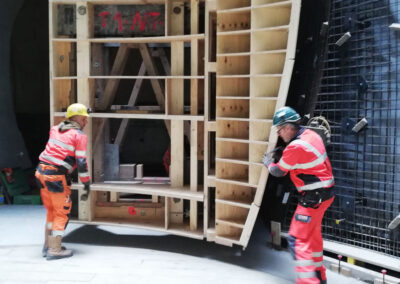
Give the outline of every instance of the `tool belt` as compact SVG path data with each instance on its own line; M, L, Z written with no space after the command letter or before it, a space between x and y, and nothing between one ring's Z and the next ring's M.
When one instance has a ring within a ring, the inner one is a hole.
M299 200L298 200L300 205L307 208L311 207L314 208L318 208L321 203L331 198L335 195L333 187L329 187L331 188L322 188L309 191L304 191L300 193Z

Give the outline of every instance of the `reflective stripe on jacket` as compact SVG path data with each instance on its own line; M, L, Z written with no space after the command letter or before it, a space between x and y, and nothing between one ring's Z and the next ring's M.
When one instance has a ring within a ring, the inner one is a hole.
M56 126L53 126L50 131L50 136L45 149L39 156L39 160L54 165L61 166L67 169L68 173L71 173L76 167L78 170L78 175L82 183L90 183L90 177L88 169L86 154L87 140L87 136L80 130L75 128L71 128L64 130L60 128L64 122Z
M295 139L291 141L285 149L281 158L278 163L270 166L277 165L281 171L286 172L284 173L290 172L290 177L298 191L314 190L320 188L328 188L334 186L334 180L332 172L331 164L327 155L323 141L317 133L309 129L301 128L298 133Z

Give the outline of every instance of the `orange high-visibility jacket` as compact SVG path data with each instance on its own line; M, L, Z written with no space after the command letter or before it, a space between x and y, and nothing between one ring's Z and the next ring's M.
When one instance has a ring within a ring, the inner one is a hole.
M63 128L69 122L63 122L58 125L51 127L49 138L45 150L39 155L39 160L49 164L64 167L68 173L72 173L77 167L78 171L78 175L82 183L86 184L90 183L90 177L88 169L86 153L87 143L87 137L80 129L72 128Z
M302 128L299 132L298 136L292 141L288 145L284 150L281 158L277 164L272 163L269 167L278 166L280 170L285 173L290 172L291 179L299 192L313 190L321 188L330 188L335 184L330 161L327 155L323 141L317 133L309 129Z

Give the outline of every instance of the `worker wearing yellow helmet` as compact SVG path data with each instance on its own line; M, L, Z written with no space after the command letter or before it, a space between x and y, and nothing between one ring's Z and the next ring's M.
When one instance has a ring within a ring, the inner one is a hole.
M68 222L72 203L70 198L71 190L71 180L70 175L76 168L78 171L78 177L84 185L87 194L83 195L86 199L90 189L90 178L86 154L87 144L87 137L83 131L86 125L89 114L88 108L84 105L79 103L74 103L68 107L66 115L67 119L51 128L49 138L44 151L39 155L39 163L35 175L39 186L41 190L41 197L44 205L47 210L45 233L45 239L42 254L49 260L58 259L72 256L72 251L61 246L62 239Z

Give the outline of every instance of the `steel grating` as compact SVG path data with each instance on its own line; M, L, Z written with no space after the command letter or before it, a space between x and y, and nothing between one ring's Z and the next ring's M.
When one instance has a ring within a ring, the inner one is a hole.
M400 213L400 51L400 31L388 29L391 24L400 22L400 0L331 0L328 41L321 82L314 113L323 115L330 121L332 128L332 142L328 150L334 171L337 195L335 202L325 216L323 228L324 238L365 248L395 256L400 258L400 228L394 231L387 230L388 224ZM367 118L368 126L357 133L352 132L353 126L363 118ZM341 46L334 44L348 31L352 36ZM293 211L289 209L283 226L288 228Z

